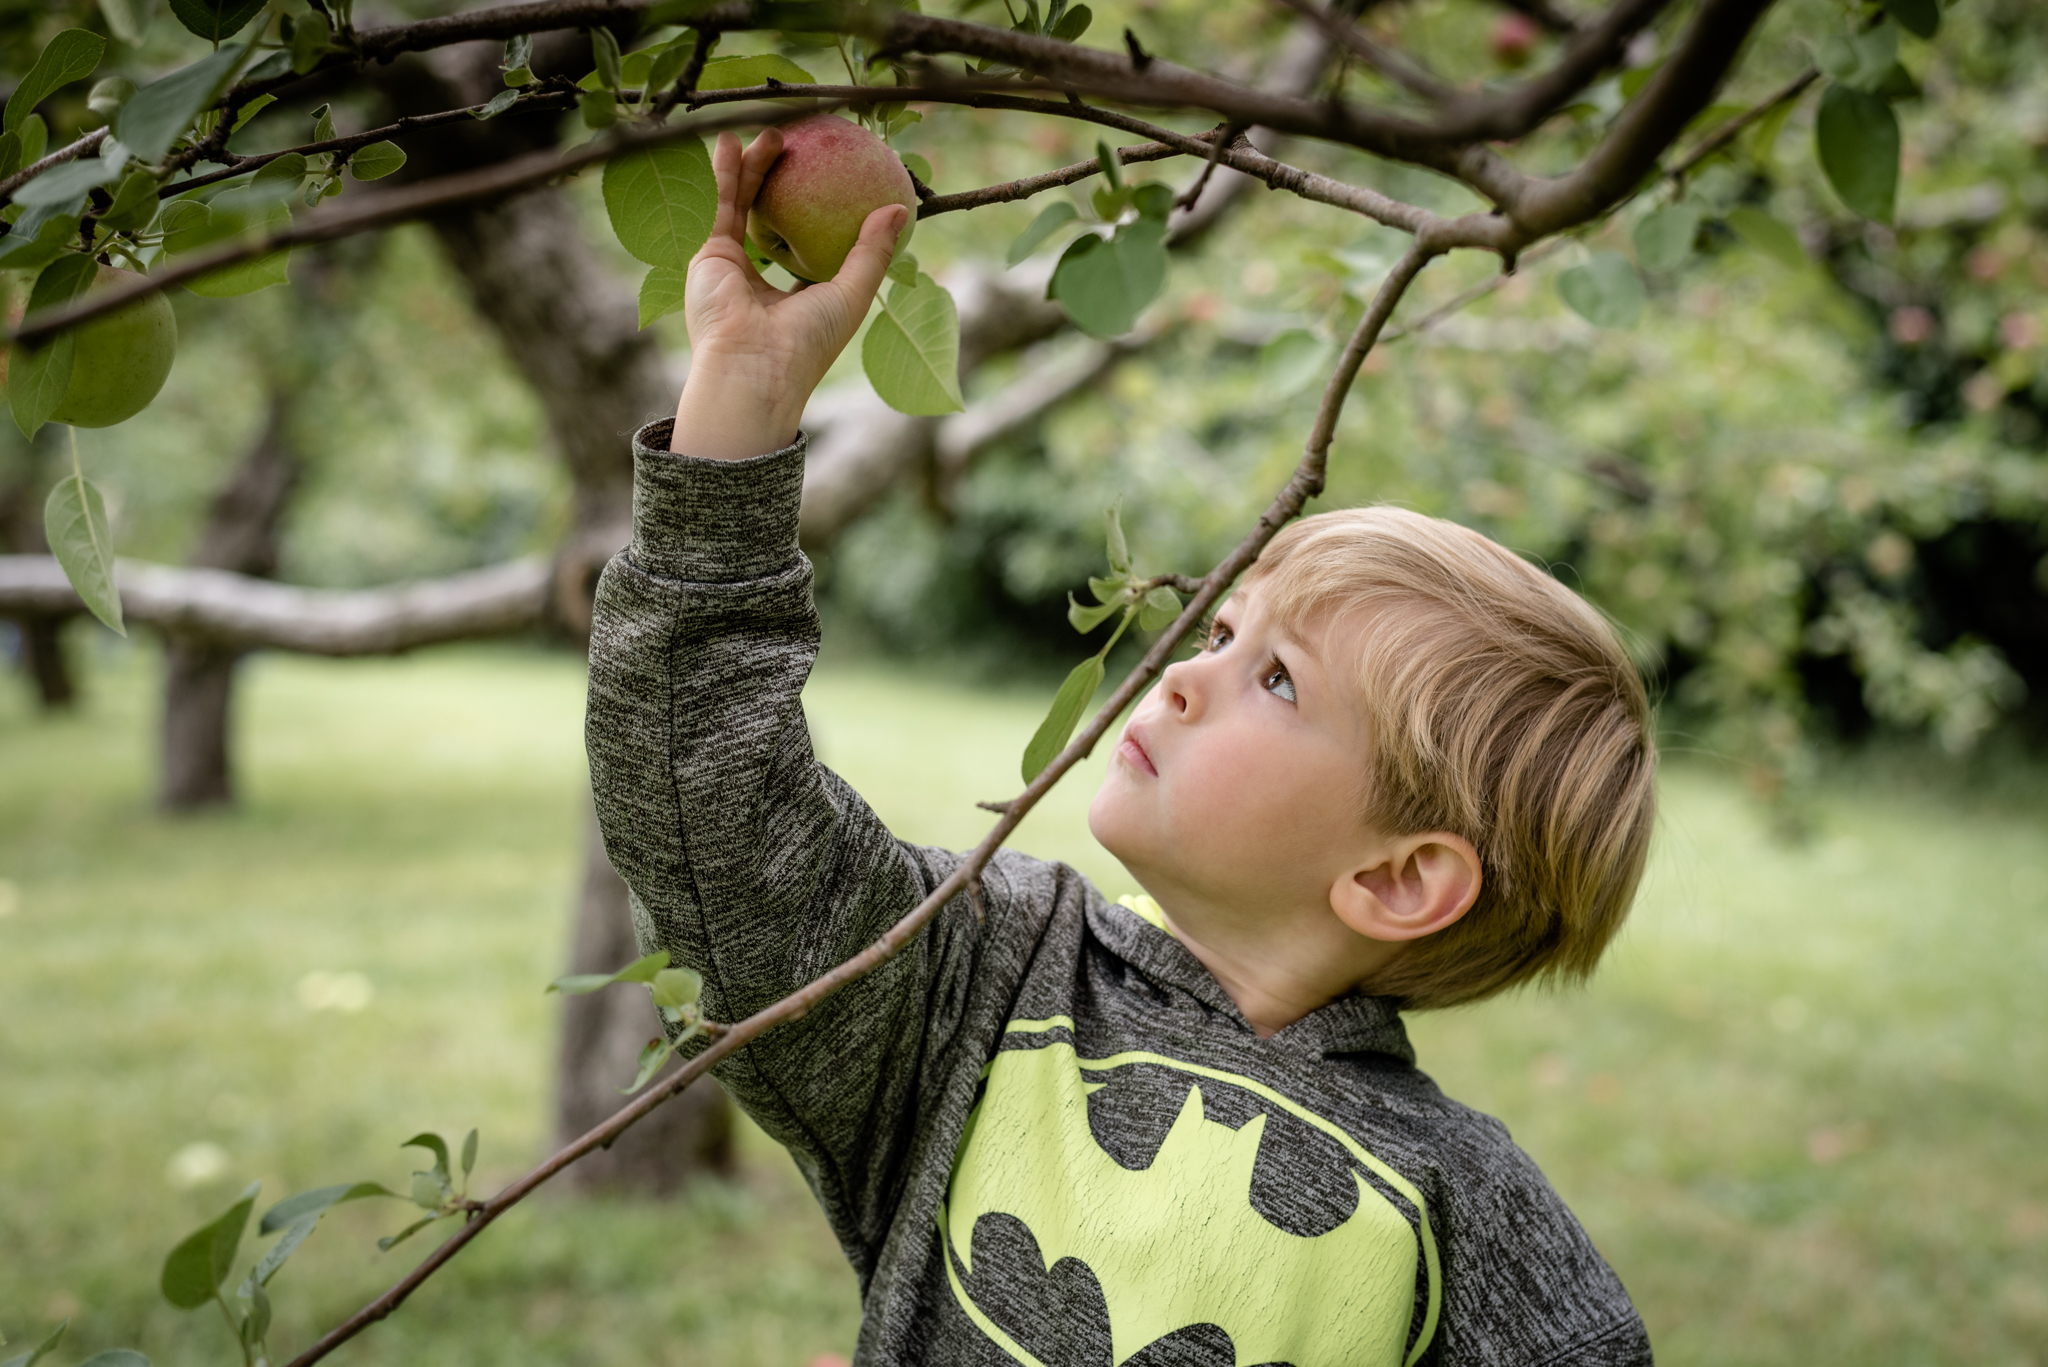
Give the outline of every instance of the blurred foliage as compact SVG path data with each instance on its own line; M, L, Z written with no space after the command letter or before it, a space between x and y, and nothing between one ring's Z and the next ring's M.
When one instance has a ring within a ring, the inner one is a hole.
M1559 301L1555 278L1597 249L1629 251L1632 226L1675 190L1662 186L1591 237L1526 268L1483 302L1372 357L1344 415L1322 508L1386 499L1472 524L1549 565L1624 625L1642 662L1662 683L1669 725L1687 740L1744 756L1767 796L1807 775L1815 734L1859 737L1878 727L1925 734L1947 750L1968 749L2030 696L2048 701L2048 270L2040 236L2048 224L2048 79L2036 58L2048 37L2048 12L2019 0L1988 0L1950 10L1938 43L1904 40L1899 59L1926 96L1901 102L1907 145L1897 226L1885 229L1849 215L1814 170L1811 96L1767 140L1752 133L1694 173L1681 193L1706 216L1698 255L1674 273L1648 272L1649 310L1633 330L1597 331ZM1187 323L1035 434L986 458L954 487L909 494L850 534L828 575L830 604L899 650L1062 639L1064 593L1098 565L1098 510L1123 494L1134 546L1181 571L1205 569L1236 537L1292 464L1334 352L1401 240L1374 228L1332 250L1327 211L1256 191L1197 261L1176 267L1168 302ZM1772 61L1841 20L1838 6L1790 5L1724 102L1755 100L1794 73ZM1455 188L1298 143L1288 155L1317 168L1456 209ZM1761 204L1794 223L1812 265L1796 270L1748 245L1724 225L1729 211ZM1433 266L1395 321L1415 320L1488 274L1483 262L1455 259ZM1374 12L1389 28L1428 28L1449 8L1426 4Z

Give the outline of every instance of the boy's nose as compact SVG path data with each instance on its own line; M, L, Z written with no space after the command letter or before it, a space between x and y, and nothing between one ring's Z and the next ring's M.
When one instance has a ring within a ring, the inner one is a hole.
M1168 666L1162 674L1160 686L1161 702L1177 721L1194 721L1200 710L1201 688L1194 661L1180 661Z

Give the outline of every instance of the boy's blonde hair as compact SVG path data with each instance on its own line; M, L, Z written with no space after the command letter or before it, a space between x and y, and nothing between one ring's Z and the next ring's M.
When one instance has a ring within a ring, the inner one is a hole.
M1414 943L1366 987L1419 1010L1475 1001L1537 976L1584 979L1626 916L1645 865L1654 812L1652 715L1640 676L1606 620L1569 589L1491 540L1457 524L1390 506L1318 514L1281 530L1243 580L1291 630L1344 617L1366 624L1357 677L1371 726L1366 820L1393 836L1443 829L1471 840L1483 864L1483 890L1461 920Z

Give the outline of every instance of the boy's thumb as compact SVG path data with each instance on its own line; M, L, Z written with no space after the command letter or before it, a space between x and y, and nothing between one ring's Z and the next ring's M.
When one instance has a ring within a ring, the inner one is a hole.
M879 287L893 257L898 239L909 218L909 209L899 204L891 204L872 211L865 220L855 246L849 253L834 282L854 291L860 299L869 299Z

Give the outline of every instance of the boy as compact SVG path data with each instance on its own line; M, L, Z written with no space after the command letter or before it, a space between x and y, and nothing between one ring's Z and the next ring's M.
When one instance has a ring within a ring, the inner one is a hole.
M1417 1070L1397 1011L1474 1000L1541 973L1585 974L1625 913L1642 866L1651 815L1649 710L1634 672L1601 619L1556 583L1472 532L1384 508L1311 518L1284 531L1218 615L1199 656L1170 667L1127 724L1091 813L1091 828L1157 901L1113 905L1071 870L1003 851L985 874L986 920L952 905L898 958L726 1061L718 1077L799 1163L861 1279L859 1362L1124 1367L1178 1364L1647 1364L1649 1343L1624 1291L1558 1198L1497 1122L1449 1101ZM799 700L818 640L808 564L796 549L804 400L865 315L901 223L899 206L875 210L837 279L784 296L759 281L740 246L748 208L780 141L771 131L747 148L720 136L718 223L689 273L692 368L675 419L638 433L634 539L603 576L592 648L588 743L607 852L630 886L640 942L704 973L706 1010L730 1021L762 1008L869 944L957 865L957 855L898 843L854 792L812 758Z

